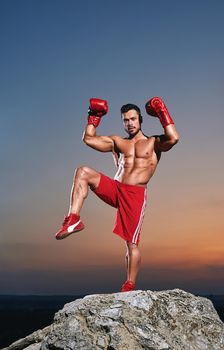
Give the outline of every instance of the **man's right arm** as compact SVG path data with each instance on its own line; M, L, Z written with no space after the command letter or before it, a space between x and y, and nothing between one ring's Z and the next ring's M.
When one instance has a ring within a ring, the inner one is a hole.
M108 136L97 136L96 133L96 129L101 121L101 118L107 113L108 109L107 101L99 99L93 98L90 101L89 111L88 118L88 123L85 129L83 137L83 141L89 146L94 149L103 152L109 152L114 150L114 142L112 137Z
M83 140L85 143L87 145L92 148L101 152L113 152L114 150L114 142L113 137L109 136L97 136L96 133L96 127L93 125L87 125L84 132L83 136Z

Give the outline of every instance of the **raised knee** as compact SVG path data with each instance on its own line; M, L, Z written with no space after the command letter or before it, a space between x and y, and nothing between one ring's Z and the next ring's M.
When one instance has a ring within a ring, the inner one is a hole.
M90 169L86 166L81 166L77 168L75 172L75 177L79 177L84 178L90 173Z

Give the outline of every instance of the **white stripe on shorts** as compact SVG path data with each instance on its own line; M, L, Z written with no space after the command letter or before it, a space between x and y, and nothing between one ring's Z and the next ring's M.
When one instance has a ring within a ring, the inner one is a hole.
M136 244L138 240L140 232L144 217L145 211L147 200L147 189L145 189L144 197L144 201L142 207L140 216L139 221L137 225L136 229L133 236L132 243Z

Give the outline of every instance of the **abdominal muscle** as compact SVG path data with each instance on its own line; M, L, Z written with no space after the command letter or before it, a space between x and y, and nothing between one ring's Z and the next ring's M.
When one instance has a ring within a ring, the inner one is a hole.
M157 165L157 161L153 161L152 159L144 159L140 158L136 159L125 159L124 155L122 154L121 154L117 163L118 167L118 169L115 175L114 179L120 182L131 185L134 185L146 187L150 179L153 175L155 171Z

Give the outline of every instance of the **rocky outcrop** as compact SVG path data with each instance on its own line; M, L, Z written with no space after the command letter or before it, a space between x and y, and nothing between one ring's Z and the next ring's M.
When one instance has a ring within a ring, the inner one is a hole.
M39 350L41 345L41 343L45 336L50 332L51 326L48 326L41 330L39 330L26 337L15 342L8 347L1 350L11 349L10 350L30 349L35 350Z
M157 292L147 291L138 291L100 295L90 295L65 305L63 309L56 313L53 324L48 327L14 343L5 349L10 350L63 350L135 350L145 349L156 350L224 350L224 325L218 316L210 300L196 296L178 289Z

